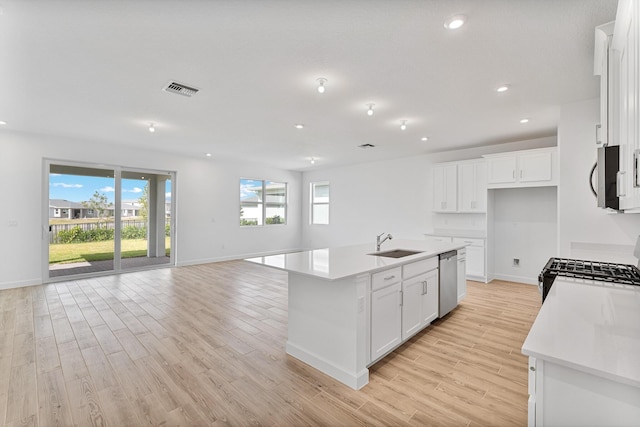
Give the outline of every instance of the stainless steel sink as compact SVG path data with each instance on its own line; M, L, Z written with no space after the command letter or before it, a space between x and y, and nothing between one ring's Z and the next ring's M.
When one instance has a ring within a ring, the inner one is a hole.
M369 255L386 257L395 258L400 258L421 253L423 252L421 251L408 250L400 249L394 249L396 250L392 250L381 252L376 252L368 254Z

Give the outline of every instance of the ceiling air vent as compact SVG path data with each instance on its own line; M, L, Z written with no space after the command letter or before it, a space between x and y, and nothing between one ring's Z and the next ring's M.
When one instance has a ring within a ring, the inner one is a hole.
M371 144L367 143L357 146L360 148L366 149L370 148L374 148L375 146Z
M191 97L197 93L199 89L192 87L188 86L184 84L173 81L170 81L162 90L166 92L174 93L188 97Z

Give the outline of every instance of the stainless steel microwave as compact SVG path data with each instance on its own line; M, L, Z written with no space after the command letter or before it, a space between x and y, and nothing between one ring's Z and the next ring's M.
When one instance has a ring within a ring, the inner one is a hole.
M619 171L620 161L620 157L619 146L605 146L598 148L597 157L597 166L598 188L597 195L598 207L607 208L618 210L620 207L617 189L617 176Z

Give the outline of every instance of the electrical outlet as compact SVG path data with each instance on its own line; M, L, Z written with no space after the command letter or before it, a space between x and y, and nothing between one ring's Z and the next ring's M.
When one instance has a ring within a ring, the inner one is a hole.
M513 261L513 266L515 267L519 267L520 265L520 259L518 258L514 258Z
M8 223L8 227L18 227L18 221L16 220L9 220Z

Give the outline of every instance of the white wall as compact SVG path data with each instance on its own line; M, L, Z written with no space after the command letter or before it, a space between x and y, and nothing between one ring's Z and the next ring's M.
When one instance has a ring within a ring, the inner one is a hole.
M640 214L616 214L597 207L596 198L592 195L588 182L589 173L596 160L595 126L599 121L599 98L562 106L558 136L560 180L558 201L559 219L559 241L560 255L565 257L636 264L637 260L632 255L633 246L640 232Z
M432 231L443 219L443 214L432 214L432 175L431 170L433 163L478 158L485 154L553 146L557 143L555 137L530 140L452 151L323 170L303 172L302 241L304 248L313 248L375 242L375 235L386 231L399 238L424 239L423 233ZM330 181L330 225L309 225L309 182ZM474 228L472 223L478 220L478 215L465 215L462 219L453 214L451 221L463 228Z
M42 246L47 243L42 237L43 168L43 158L99 163L129 167L176 171L176 201L177 239L175 251L178 265L189 264L244 257L251 255L300 249L300 221L301 173L265 167L253 164L184 157L173 154L136 150L121 146L91 143L47 136L7 132L0 134L0 143L3 153L0 157L0 175L3 185L0 215L1 244L0 249L0 289L42 283L43 276ZM288 183L289 208L287 225L239 228L239 181L240 177L261 178Z
M493 227L493 233L489 237L492 241L493 251L492 264L493 278L518 282L535 284L540 272L550 257L557 256L557 187L533 187L526 188L489 190L492 208L490 216ZM513 258L519 259L519 266L513 266Z

